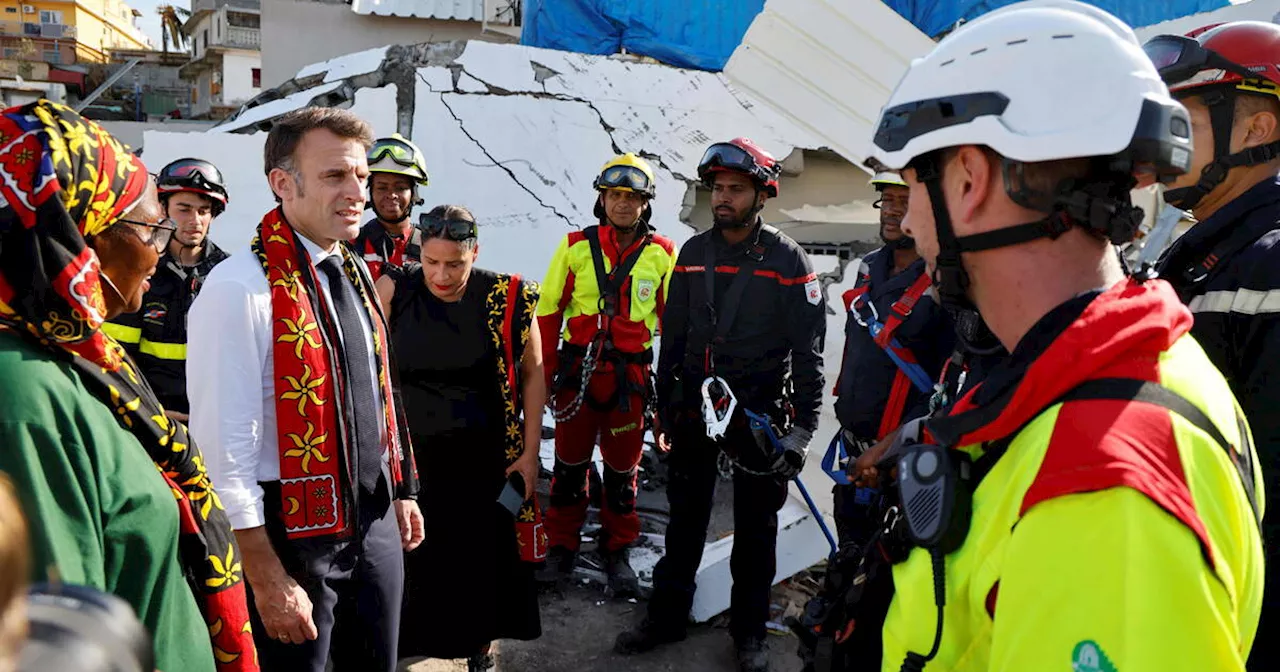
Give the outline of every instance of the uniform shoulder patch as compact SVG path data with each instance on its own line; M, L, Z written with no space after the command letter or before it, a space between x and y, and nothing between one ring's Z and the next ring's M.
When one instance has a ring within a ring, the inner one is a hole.
M821 288L819 280L815 278L806 282L804 286L806 299L811 305L817 305L820 303L822 296Z
M1072 668L1074 672L1117 672L1115 667L1097 643L1091 640L1085 640L1080 642L1074 647L1072 655Z

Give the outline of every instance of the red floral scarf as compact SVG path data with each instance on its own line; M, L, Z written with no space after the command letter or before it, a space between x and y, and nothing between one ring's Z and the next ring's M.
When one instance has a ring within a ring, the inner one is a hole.
M278 208L265 215L251 244L271 287L273 358L276 399L277 435L280 454L281 516L289 539L349 533L348 515L354 502L349 478L341 472L353 454L350 420L341 411L345 378L340 360L331 347L338 338L310 259ZM397 498L416 495L417 479L408 434L396 407L390 379L385 324L371 279L345 245L338 245L347 275L353 280L375 327L373 337L385 427L389 443L392 489Z
M207 475L200 450L192 443L183 424L169 419L151 389L119 344L100 329L107 313L100 283L100 262L85 240L103 232L142 197L149 179L143 163L97 125L64 106L44 100L0 112L0 295L0 328L18 333L73 365L88 388L149 453L174 494L180 511L180 556L209 629L219 671L251 671L259 669L251 633L238 548L228 520ZM164 646L188 646L196 643L168 642Z

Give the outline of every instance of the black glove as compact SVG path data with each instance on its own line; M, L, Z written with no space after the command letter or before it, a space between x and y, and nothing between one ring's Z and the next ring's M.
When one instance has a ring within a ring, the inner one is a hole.
M779 442L783 450L775 460L772 466L773 472L784 480L790 480L800 473L805 463L809 444L812 439L812 433L808 430L801 427L795 427L786 435Z

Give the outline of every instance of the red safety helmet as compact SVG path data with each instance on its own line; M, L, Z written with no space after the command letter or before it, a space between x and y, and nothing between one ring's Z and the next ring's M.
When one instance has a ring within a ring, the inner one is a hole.
M1280 141L1250 148L1233 154L1229 152L1229 143L1234 122L1235 98L1240 95L1280 96L1280 25L1253 21L1240 21L1201 27L1184 35L1162 35L1151 38L1144 45L1144 50L1157 68L1161 77L1176 97L1198 95L1209 110L1214 142L1214 161L1205 167L1196 185L1166 190L1164 196L1166 201L1180 209L1191 209L1209 193L1224 182L1232 168L1266 163L1280 156Z
M765 190L770 197L778 197L778 182L781 166L773 156L746 137L740 137L727 142L713 144L707 149L699 163L697 171L700 180L710 188L713 184L715 172L736 172L748 175L756 182L757 188Z
M1191 31L1185 36L1163 35L1152 38L1143 46L1172 92L1181 93L1204 87L1232 84L1244 92L1277 95L1280 85L1280 25L1254 21L1241 21L1207 26Z

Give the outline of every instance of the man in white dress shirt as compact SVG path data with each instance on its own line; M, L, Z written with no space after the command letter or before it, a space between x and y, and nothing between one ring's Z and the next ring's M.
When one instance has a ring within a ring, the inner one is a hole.
M392 400L385 326L365 264L339 243L356 237L366 198L367 152L373 138L368 124L346 110L304 107L276 121L266 141L263 166L280 207L265 215L247 254L233 255L209 276L189 315L189 351L200 354L187 360L192 432L204 450L208 469L237 535L254 608L251 620L262 669L322 672L330 659L336 668L394 672L403 586L403 550L411 550L423 540L422 518L415 500L418 482L401 410Z

